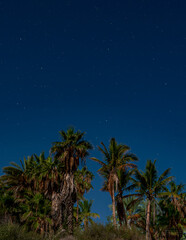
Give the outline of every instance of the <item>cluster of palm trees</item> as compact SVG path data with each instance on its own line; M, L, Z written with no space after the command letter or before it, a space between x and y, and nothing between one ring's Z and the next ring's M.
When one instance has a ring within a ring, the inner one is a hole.
M166 170L159 176L156 167L156 161L148 160L144 172L138 170L136 164L133 163L138 160L136 156L128 151L131 149L127 146L122 144L117 144L116 140L112 137L108 149L102 142L99 148L103 155L104 161L94 158L90 158L98 163L102 166L98 171L104 179L102 190L109 192L112 200L112 210L113 214L112 219L114 225L117 226L117 221L120 226L124 225L128 227L134 225L141 229L146 235L146 240L159 239L181 239L186 223L185 218L186 216L185 193L183 193L184 188L183 184L176 185L172 176L168 176L170 172L170 168Z
M20 161L21 165L12 162L10 166L2 168L4 173L0 178L0 217L12 222L17 222L26 226L28 230L33 229L42 234L60 229L67 229L70 234L74 233L72 228L82 226L86 229L93 218L99 217L99 215L91 212L92 201L85 200L84 196L92 187L92 182L94 175L89 171L85 165L85 161L88 156L92 146L88 141L84 140L84 133L70 128L66 131L60 131L61 141L54 142L50 150L50 155L46 158L43 152L40 156L33 155ZM129 147L123 144L118 144L114 138L111 138L108 148L102 143L98 148L101 152L103 156L103 161L91 156L92 160L98 162L102 167L97 171L104 179L102 190L109 192L112 202L112 216L111 221L115 227L130 227L135 226L145 233L147 240L158 239L176 239L175 236L181 238L185 224L185 215L186 213L184 188L183 184L177 185L169 175L170 169L165 170L159 177L155 164L156 162L148 161L144 172L138 170L137 165L138 158L131 152ZM79 169L80 161L84 167Z

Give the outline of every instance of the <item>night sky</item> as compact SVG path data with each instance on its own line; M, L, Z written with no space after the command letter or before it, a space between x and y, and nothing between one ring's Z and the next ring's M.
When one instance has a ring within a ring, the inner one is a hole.
M12 161L18 162L25 156L44 151L48 157L51 143L60 139L58 132L71 126L86 132L86 138L95 146L90 156L102 157L95 147L103 141L107 146L111 137L115 137L118 142L127 144L131 147L131 151L139 157L138 167L143 170L147 159L157 159L157 166L160 173L171 166L171 174L175 176L177 183L185 183L186 117L186 0L79 0L33 0L29 1L19 0L0 0L0 169ZM103 182L96 172L100 165L88 159L87 164L97 177L93 180L94 190L89 193L87 197L94 200L93 211L101 214L101 221L105 221L110 212L107 206L112 202L109 194L99 190Z

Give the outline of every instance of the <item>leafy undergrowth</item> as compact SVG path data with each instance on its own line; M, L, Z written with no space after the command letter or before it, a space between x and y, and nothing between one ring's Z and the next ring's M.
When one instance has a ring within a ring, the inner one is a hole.
M41 240L41 237L33 232L28 232L24 230L24 228L19 226L15 224L1 224L0 227L0 240Z
M76 239L79 240L144 240L144 236L135 229L127 229L123 227L118 229L116 229L111 225L105 225L107 226L100 224L93 224L93 225L89 227L86 231L79 231L75 232Z
M83 231L84 230L77 229L74 234L74 237L70 236L64 236L62 237L61 233L57 233L56 235L49 234L48 237L43 238L39 235L34 232L28 232L24 230L24 228L14 224L1 224L0 227L0 240L143 240L145 239L143 235L137 230L135 229L128 229L122 228L116 229L111 225L94 224L90 226L87 230Z

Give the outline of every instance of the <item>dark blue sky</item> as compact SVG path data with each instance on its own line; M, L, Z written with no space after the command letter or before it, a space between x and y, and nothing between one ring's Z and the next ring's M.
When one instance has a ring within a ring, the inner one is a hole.
M115 137L117 141L129 145L134 153L139 157L139 167L143 169L147 159L157 159L157 165L160 173L170 166L177 182L185 182L186 114L185 108L186 102L186 1L172 0L101 0L80 1L72 0L34 0L30 1L16 0L0 0L0 7L0 134L0 169L11 161L17 162L25 156L44 151L48 154L52 142L59 139L58 131L72 125L81 130L87 132L86 137L96 147L102 141L107 145L111 137ZM103 222L110 213L107 206L111 203L110 195L99 191L103 180L95 173L99 166L95 163L88 160L88 166L93 170L95 175L94 186L95 190L90 192L89 197L95 200L93 210L99 213ZM100 153L95 149L90 155L101 158Z

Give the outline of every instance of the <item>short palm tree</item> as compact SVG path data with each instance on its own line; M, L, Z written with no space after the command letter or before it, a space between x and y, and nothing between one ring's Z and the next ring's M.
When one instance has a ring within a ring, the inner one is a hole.
M15 197L12 191L9 190L4 188L4 189L0 191L0 220L4 220L3 221L12 223L14 221L18 221L19 219L19 207L17 203L16 205L15 198Z
M93 180L94 176L87 168L88 167L84 167L80 170L78 169L75 173L75 184L77 191L77 207L76 212L77 210L76 217L76 221L78 224L79 206L79 202L82 198L83 200L83 194L84 196L85 192L89 192L91 188L93 188L91 181Z
M51 204L49 200L45 198L43 194L39 193L34 194L30 191L26 191L28 192L25 192L25 196L24 199L16 199L18 200L16 201L20 203L20 207L22 211L21 222L25 224L28 228L29 230L31 229L43 234L48 231L49 226L51 223L50 217L49 217L51 210Z
M183 192L184 188L184 184L180 184L178 185L173 181L171 181L169 185L170 189L169 191L169 188L165 188L167 189L159 195L161 197L165 199L166 202L166 199L170 199L171 202L174 206L179 212L182 217L185 217L186 215L186 207L184 197L185 199L186 194Z
M130 227L134 225L136 225L137 222L140 217L140 215L138 211L140 202L141 199L136 198L138 197L132 196L130 196L123 199L124 206L126 210L127 223L128 227Z
M91 209L93 202L92 200L88 201L89 200L82 200L84 201L80 201L79 204L80 208L80 212L79 216L81 223L82 221L85 229L86 230L90 221L91 224L92 223L93 223L92 217L93 218L98 218L100 217L99 214L95 213L93 213L92 214Z
M1 176L1 179L4 183L10 189L14 192L15 196L19 196L24 193L25 189L31 189L33 192L35 187L36 181L33 181L32 176L33 173L35 168L36 168L36 163L34 159L34 158L33 154L32 156L27 158L27 160L24 156L24 161L21 161L20 159L21 166L14 162L11 162L11 166L4 167L3 170L4 175Z
M160 193L164 190L166 185L172 180L172 177L167 177L170 171L170 168L166 170L158 177L158 173L155 165L156 161L152 162L151 160L148 160L146 164L145 172L144 172L137 170L135 172L135 178L134 182L137 188L136 192L138 193L140 197L143 196L145 197L147 201L146 214L146 240L150 240L151 239L150 228L151 206L152 202L155 200L159 193Z
M159 205L161 208L161 215L160 213L157 217L157 226L158 232L160 236L165 236L167 240L168 239L181 239L181 238L183 234L183 230L185 227L186 223L185 216L183 218L181 214L175 206L171 199L168 198L164 199L164 198L160 200Z
M64 169L64 164L55 159L53 159L49 155L46 159L43 152L40 156L34 155L37 162L37 168L34 174L33 173L33 177L37 179L38 185L38 190L39 192L44 194L45 197L51 201L51 212L53 223L53 229L56 230L61 224L61 209L59 205L60 204L56 204L56 198L60 201L58 192L61 186L61 182L63 181Z

